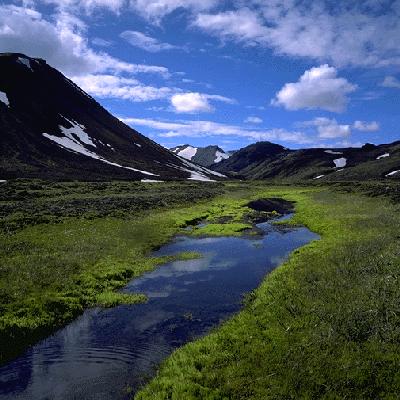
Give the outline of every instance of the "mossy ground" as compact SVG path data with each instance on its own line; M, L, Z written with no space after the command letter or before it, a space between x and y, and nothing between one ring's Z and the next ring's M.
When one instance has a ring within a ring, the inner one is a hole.
M352 192L351 187L343 185L338 188L342 193L323 187L269 187L264 183L212 185L151 185L152 189L137 183L106 183L102 184L18 182L5 185L1 198L0 273L0 340L3 359L50 331L75 317L86 307L98 304L106 306L145 299L136 295L127 297L114 292L129 280L150 270L167 260L149 257L149 253L189 226L206 219L216 234L237 234L241 227L253 219L245 205L249 200L265 197L281 197L298 202L293 223L305 225L321 235L321 240L293 253L289 260L267 277L259 288L247 296L243 311L209 335L178 350L165 362L156 378L137 395L138 399L264 399L316 398L387 399L397 398L400 387L400 269L399 208L384 198L371 198ZM194 257L199 255L187 254L181 257ZM191 231L196 235L202 228Z
M176 351L163 365L155 379L137 395L135 399L318 399L396 399L400 389L400 264L399 207L383 199L374 199L356 194L339 194L325 188L275 189L261 191L263 196L283 197L297 202L297 212L293 222L303 224L321 235L320 240L294 252L288 261L269 275L258 289L248 296L244 310L211 334Z
M115 293L116 289L123 287L129 280L151 270L170 259L149 257L150 253L194 221L206 218L213 222L219 217L240 218L245 212L242 189L235 189L235 196L222 196L221 185L208 184L173 184L151 185L121 182L99 183L68 182L64 183L53 183L33 181L17 181L1 185L0 202L0 212L3 216L0 232L0 347L1 362L8 359L30 344L79 315L87 307L99 305L110 307L125 302L144 301L142 296L127 296ZM193 258L199 254L180 254L180 258ZM234 230L226 229L218 234L228 234Z

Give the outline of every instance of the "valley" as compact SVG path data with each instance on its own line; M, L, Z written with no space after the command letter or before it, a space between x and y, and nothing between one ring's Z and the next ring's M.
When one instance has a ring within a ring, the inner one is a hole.
M146 86L137 80L136 74L153 74L169 83L203 85L165 67L142 64L119 64L123 70L92 76L79 70L73 79L41 58L15 52L0 55L0 399L97 399L177 399L397 399L400 385L399 278L400 250L400 143L392 132L386 145L378 121L339 122L334 118L315 116L314 120L292 121L293 133L281 128L262 129L263 119L249 114L240 124L201 120L198 112L215 113L215 101L227 107L239 107L237 99L215 94L187 93L177 87ZM268 111L285 103L285 97L304 85L312 92L315 79L325 79L351 94L357 87L336 76L336 69L326 64L306 70L297 83L287 83L270 103ZM136 103L169 100L169 105L143 108L139 119L134 106L121 103L134 95ZM338 101L324 110L339 113L347 104L347 97L323 93L323 101ZM96 100L104 95L112 109L133 113L131 117L111 113ZM366 132L373 143L347 141L354 130L360 137ZM246 105L243 109L261 113L267 106ZM186 114L171 123L165 115ZM235 112L225 112L227 120L238 118ZM312 104L304 106L306 114L316 109ZM298 111L296 104L289 103L288 110ZM145 136L135 126L147 127ZM386 81L395 89L395 78ZM88 89L84 90L74 82L80 82Z
M321 390L346 396L349 392L370 396L393 392L396 386L397 329L398 207L393 201L397 195L397 186L393 183L390 191L372 181L358 186L341 184L330 188L322 184L277 186L267 182L189 183L131 183L127 182L69 183L23 180L6 183L2 188L1 212L6 217L2 225L1 335L3 368L29 345L36 343L92 307L96 310L122 310L125 304L146 302L146 290L117 291L132 279L168 263L172 265L201 256L201 246L183 247L180 251L151 253L180 233L192 237L242 237L251 234L252 221L259 221L260 213L245 206L254 199L283 198L295 202L295 216L286 224L305 226L319 235L320 239L294 252L284 264L266 276L260 287L246 295L243 309L205 337L180 349L164 362L154 381L137 394L136 398L241 398L245 387L247 397L255 398L264 396L267 387L269 396L286 396L295 390L303 396L321 396ZM196 329L196 320L185 320L187 329ZM261 217L267 218L277 214L261 212ZM128 388L124 398L139 387ZM321 388L320 380L328 383Z

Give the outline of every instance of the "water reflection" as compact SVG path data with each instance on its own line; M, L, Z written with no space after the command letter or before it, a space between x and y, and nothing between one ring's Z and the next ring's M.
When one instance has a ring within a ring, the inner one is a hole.
M200 259L171 262L129 283L123 291L147 293L149 300L147 304L122 306L107 310L99 309L88 310L78 319L52 336L34 346L22 356L0 369L0 399L120 399L131 398L134 391L154 374L156 366L177 347L205 333L210 329L239 310L243 294L257 287L265 275L284 260L291 251L318 237L304 228L288 229L276 227L267 222L258 225L266 235L250 238L200 238L178 237L174 241L155 252L156 256L171 255L184 251L198 251L204 256Z

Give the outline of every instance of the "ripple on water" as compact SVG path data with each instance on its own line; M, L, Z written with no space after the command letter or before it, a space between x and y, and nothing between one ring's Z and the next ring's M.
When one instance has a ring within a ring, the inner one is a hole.
M119 306L111 309L89 309L79 318L53 335L34 346L22 356L0 368L0 399L27 400L79 399L114 400L130 398L135 391L155 373L156 366L177 347L204 334L240 309L243 294L257 287L265 275L284 260L292 251L319 237L304 228L289 229L276 227L269 223L258 224L265 236L232 238L201 238L181 237L155 252L155 256L176 254L183 251L197 251L202 253L202 259L171 262L129 283L123 291L130 292L140 292L148 295L149 301L144 304Z

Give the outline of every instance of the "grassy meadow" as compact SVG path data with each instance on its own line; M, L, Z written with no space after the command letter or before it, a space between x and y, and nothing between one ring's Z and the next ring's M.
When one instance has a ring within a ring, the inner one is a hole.
M262 285L248 296L244 310L207 336L180 349L164 362L156 378L136 395L135 399L214 399L393 399L398 398L400 386L400 237L398 229L400 225L399 206L382 197L372 198L357 193L341 193L322 188L260 189L260 197L280 196L297 202L297 212L293 222L305 225L321 235L321 239L295 251L286 263L267 276Z
M191 235L235 235L248 234L257 218L269 216L246 208L247 202L260 198L280 197L296 202L296 214L291 223L301 224L320 234L322 239L294 252L286 263L267 276L260 287L247 295L243 310L207 336L181 348L164 362L155 378L136 395L136 399L313 399L317 398L396 399L400 388L400 249L398 187L375 184L342 184L329 188L322 186L279 186L266 183L186 184L145 184L130 182L89 183L71 182L14 181L0 187L0 338L2 363L29 345L71 320L91 306L112 307L119 304L147 301L141 293L127 295L116 292L131 279L169 260L151 257L151 252L181 232ZM194 258L202 255L196 253L182 253L176 258ZM208 225L196 227L197 223L206 220Z

